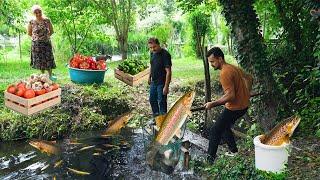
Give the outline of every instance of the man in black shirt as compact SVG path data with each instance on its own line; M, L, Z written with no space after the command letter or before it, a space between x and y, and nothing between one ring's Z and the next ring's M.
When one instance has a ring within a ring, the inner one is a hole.
M151 53L150 58L151 70L148 82L150 85L150 94L149 99L154 117L167 113L167 95L169 91L169 86L171 79L171 73L172 75L171 68L172 64L171 60L171 56L168 51L160 47L159 39L155 38L150 38L148 41L148 45Z

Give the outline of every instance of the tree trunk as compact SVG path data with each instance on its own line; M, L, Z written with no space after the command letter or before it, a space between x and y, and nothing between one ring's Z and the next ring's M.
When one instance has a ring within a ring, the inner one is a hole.
M254 102L255 106L254 112L258 123L262 126L265 131L270 130L273 126L273 120L275 120L277 116L277 108L279 104L278 100L282 99L278 95L276 83L272 75L268 61L267 63L266 47L263 43L261 34L258 33L258 28L259 24L256 12L253 8L254 0L240 1L219 0L224 8L223 13L225 16L227 23L231 25L232 30L231 34L235 40L236 46L236 58L239 64L247 71L253 74L257 82L256 91L265 93L264 95L259 97L259 101Z
M18 30L19 32L19 48L20 60L22 60L22 53L21 40L21 34L20 30Z
M127 39L125 37L121 37L121 39L117 41L119 41L119 42L121 57L122 55L122 60L123 60L127 59L128 45Z
M209 65L208 61L206 57L207 51L207 47L203 48L203 57L202 57L204 65L205 79L205 103L210 102L211 100L211 93L210 76ZM208 117L208 110L205 110L205 118L204 129L208 129L209 124Z

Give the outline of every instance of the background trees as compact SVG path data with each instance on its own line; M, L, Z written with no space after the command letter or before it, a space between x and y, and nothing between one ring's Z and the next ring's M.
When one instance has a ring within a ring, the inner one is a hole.
M0 41L0 60L4 59L4 54L13 49L17 50L21 47L22 56L28 56L30 40L25 34L25 27L30 17L30 9L33 4L39 3L53 23L55 31L53 38L55 53L58 60L67 61L76 51L86 55L107 54L120 54L123 60L131 56L140 56L148 60L147 39L151 36L156 36L167 47L174 57L186 57L201 58L204 46L210 47L216 45L220 46L224 52L234 56L241 67L255 76L255 90L265 94L253 100L252 114L265 131L274 125L274 120L281 119L294 113L299 113L304 119L301 124L306 131L313 133L319 129L319 111L320 79L319 60L320 52L319 19L311 19L310 10L320 6L317 0L302 1L298 0L286 1L275 0L271 1L264 0L248 1L204 0L178 0L174 1L164 0L157 1L151 0L144 1L140 0L135 1L111 0L106 1L94 0L86 1L64 0L60 1L54 0L50 1L2 0L0 8L0 35L7 38ZM14 39L20 46L8 48L8 40ZM17 42L21 39L21 43Z

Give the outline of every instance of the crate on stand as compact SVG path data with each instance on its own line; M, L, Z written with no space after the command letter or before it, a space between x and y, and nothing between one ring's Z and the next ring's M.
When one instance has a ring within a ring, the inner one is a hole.
M114 73L116 78L131 86L135 86L141 83L149 78L150 68L148 68L142 71L135 75L133 75L126 73L122 71L117 68L115 68Z

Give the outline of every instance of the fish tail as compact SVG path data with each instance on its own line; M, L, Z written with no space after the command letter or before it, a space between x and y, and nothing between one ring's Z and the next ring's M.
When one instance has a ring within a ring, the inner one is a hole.
M166 117L166 115L160 115L156 117L155 116L155 120L157 128L158 128L159 130L162 125Z

